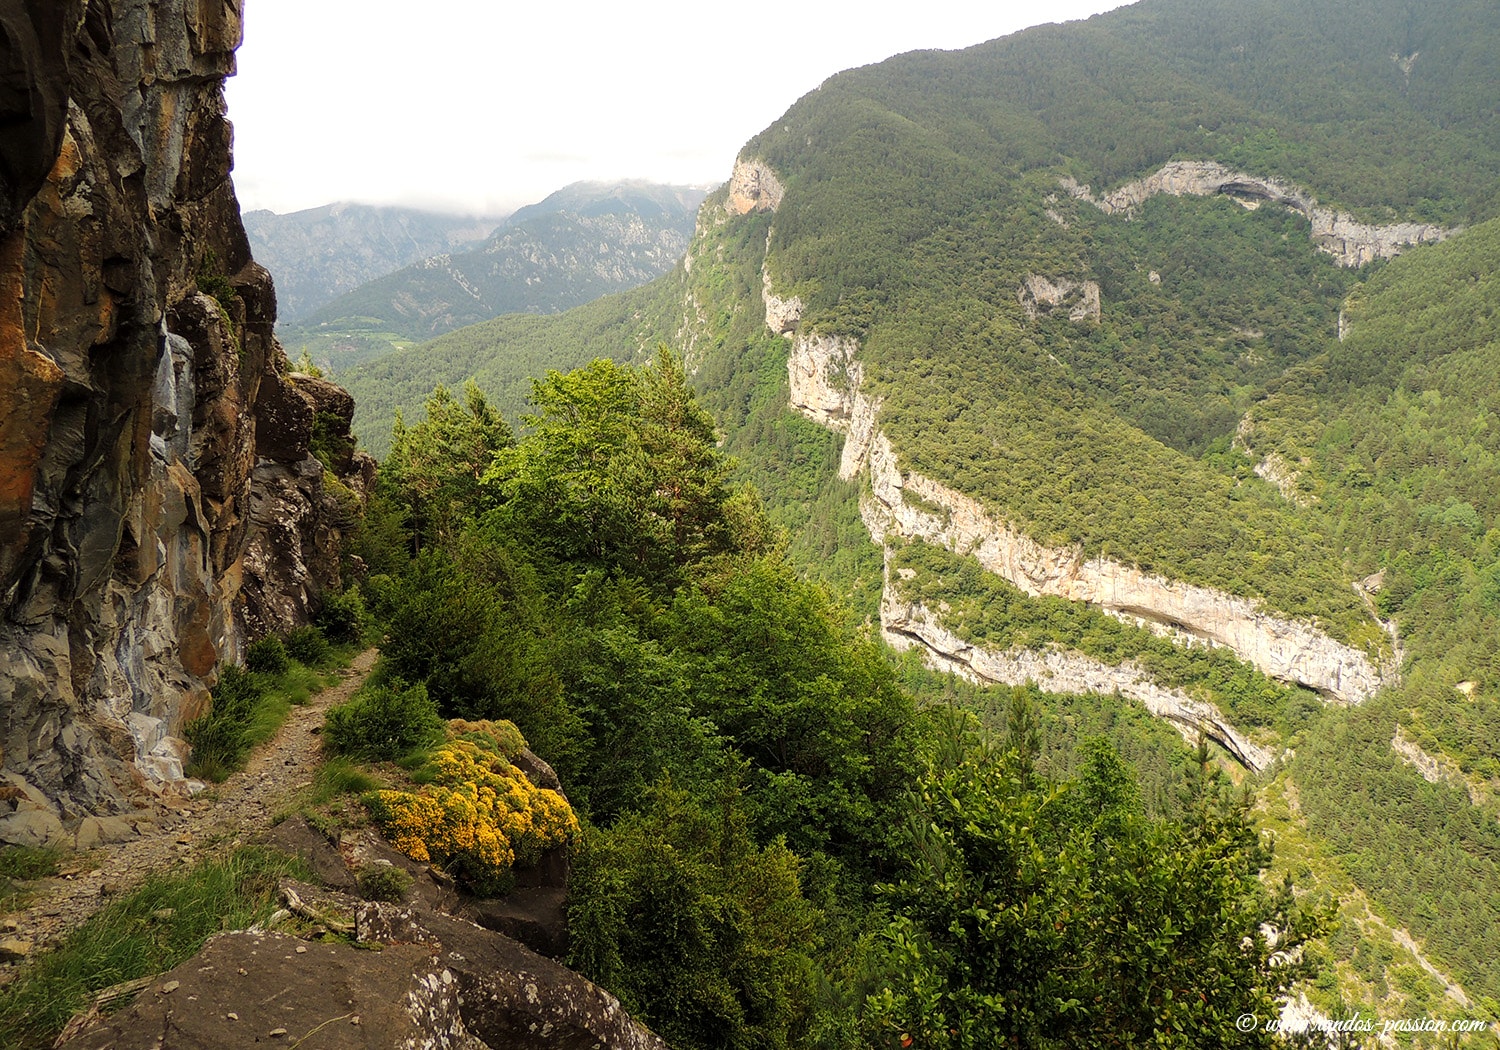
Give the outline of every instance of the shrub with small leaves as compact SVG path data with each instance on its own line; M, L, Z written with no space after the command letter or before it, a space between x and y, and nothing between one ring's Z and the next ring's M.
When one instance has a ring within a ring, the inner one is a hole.
M324 744L334 753L379 760L393 760L443 739L445 726L424 684L408 685L398 678L383 682L368 684L346 703L334 707L328 712L323 733Z
M287 635L284 645L289 656L307 666L316 667L325 662L329 654L329 646L326 637L318 627L309 625L296 628Z
M393 846L415 859L435 863L482 893L504 892L512 881L512 865L535 863L546 850L574 842L579 832L578 822L566 799L558 792L537 787L502 755L502 741L490 735L482 745L475 738L488 736L474 728L476 723L459 723L464 733L435 749L418 774L430 781L418 791L376 791L365 797L366 805ZM520 736L512 725L501 733L512 742Z
M378 863L365 866L357 874L357 884L360 895L367 900L400 903L413 883L413 877L405 871L390 864Z
M253 643L247 648L245 656L245 666L249 671L272 675L282 675L290 668L290 659L282 641L277 636L267 636Z
M359 591L352 588L341 593L326 596L316 618L317 625L328 639L336 643L353 643L361 639L369 619L364 601Z

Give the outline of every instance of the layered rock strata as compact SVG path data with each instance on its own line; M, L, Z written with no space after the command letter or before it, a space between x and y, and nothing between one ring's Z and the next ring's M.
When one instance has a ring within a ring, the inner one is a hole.
M1237 731L1214 705L1193 698L1181 690L1164 688L1152 680L1144 670L1131 662L1111 666L1077 652L1054 648L1039 650L1016 648L1000 652L972 645L942 626L940 619L922 604L902 599L888 578L881 602L882 635L898 652L920 646L928 665L981 685L1021 685L1032 681L1045 691L1059 693L1120 695L1140 703L1154 716L1170 721L1190 743L1201 735L1218 743L1246 768L1257 772L1267 767L1275 756Z
M258 530L251 478L267 460L308 473L309 443L261 412L263 394L286 386L284 357L274 343L275 302L270 276L252 261L229 176L231 135L221 91L242 32L238 0L49 0L0 6L0 30L23 45L7 53L6 121L25 130L5 137L0 213L0 550L0 771L31 823L134 808L130 798L182 780L183 725L204 708L218 663L236 658L245 625L237 619L240 596L256 570L244 557ZM321 468L307 486L309 504L323 505ZM261 576L260 589L278 593L281 583Z
M1308 191L1283 181L1238 172L1212 161L1171 161L1151 175L1096 198L1090 187L1066 178L1061 183L1071 195L1094 205L1109 215L1131 215L1147 200L1157 195L1186 196L1226 195L1253 207L1265 202L1284 207L1303 215L1311 224L1310 235L1315 245L1345 267L1357 267L1376 259L1391 258L1415 245L1443 240L1460 231L1423 223L1368 224L1360 222L1350 215L1321 205Z

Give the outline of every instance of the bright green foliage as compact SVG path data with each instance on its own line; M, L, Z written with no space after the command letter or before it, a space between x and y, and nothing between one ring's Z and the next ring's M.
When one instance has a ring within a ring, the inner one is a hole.
M686 1050L781 1048L800 1045L811 1005L818 913L800 895L798 858L780 840L758 845L733 779L723 782L716 793L698 799L666 782L650 790L639 812L622 819L608 830L590 829L577 856L570 886L570 963L620 996L627 1007L674 1047Z
M434 389L425 406L425 419L408 429L398 415L382 477L387 492L396 494L395 503L405 512L416 550L455 536L466 516L480 511L481 479L498 451L513 444L513 433L498 412L494 411L476 385L466 384L462 404L440 385Z
M394 760L442 739L446 726L423 684L410 685L398 679L388 679L368 683L346 702L330 709L327 713L323 736L325 746L334 754L377 760Z
M670 586L683 568L715 554L756 549L767 541L753 504L731 498L727 483L728 465L716 451L713 421L696 403L680 364L662 347L652 367L635 371L603 358L569 374L552 372L534 385L527 439L497 457L484 478L508 530L545 545L548 558L573 565L593 566Z
M1276 953L1294 953L1324 921L1294 904L1289 886L1269 894L1256 878L1270 857L1248 821L1246 800L1226 798L1205 779L1186 820L1176 823L1146 818L1128 770L1107 745L1094 744L1076 780L1063 784L1036 781L1018 752L931 771L919 783L909 848L910 873L888 891L895 916L886 938L891 979L866 1005L864 1029L876 1044L947 1048L1156 1046L1181 1048L1275 1046L1269 1033L1241 1033L1234 1022L1242 1015L1275 1016L1273 997L1303 970Z
M913 708L878 649L866 641L849 639L820 589L799 580L784 564L762 561L705 581L680 595L666 619L666 637L685 672L693 712L717 726L752 764L748 803L763 834L782 836L799 851L825 851L860 870L877 865L885 853L897 802L913 774L918 739Z

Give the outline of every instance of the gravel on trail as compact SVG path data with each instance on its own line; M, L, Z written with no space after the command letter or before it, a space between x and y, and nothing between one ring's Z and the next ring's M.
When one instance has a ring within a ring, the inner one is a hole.
M185 869L246 841L270 828L299 790L309 786L322 760L318 735L327 709L348 699L367 677L379 652L372 648L357 655L348 667L339 672L340 680L293 709L273 739L253 752L245 769L194 797L165 797L150 807L124 816L136 828L133 837L65 858L57 876L31 884L22 910L0 916L0 938L29 945L32 953L48 947L79 926L113 897L130 891L155 876ZM4 983L4 971L11 967L0 966L0 984Z

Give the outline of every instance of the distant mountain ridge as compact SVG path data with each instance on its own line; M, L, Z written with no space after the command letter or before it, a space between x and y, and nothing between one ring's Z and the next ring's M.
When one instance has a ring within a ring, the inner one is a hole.
M483 241L505 217L486 217L430 212L411 208L339 202L283 215L264 209L245 213L244 224L256 259L271 272L277 288L281 322L295 321L341 294L417 260L443 252L461 250Z
M506 313L553 313L582 304L600 296L640 285L670 270L687 249L697 209L707 193L703 188L622 181L575 183L517 211L477 247L458 253L437 253L344 294L306 317L305 328L377 328L407 339L425 339Z

